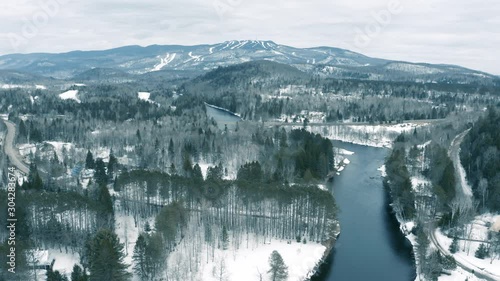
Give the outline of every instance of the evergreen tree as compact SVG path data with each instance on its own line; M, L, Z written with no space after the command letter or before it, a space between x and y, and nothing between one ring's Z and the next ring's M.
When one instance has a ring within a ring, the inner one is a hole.
M454 254L454 253L458 252L459 248L458 242L458 238L455 237L452 242L449 248L450 253Z
M172 138L171 138L169 142L168 151L168 152L171 157L174 155L174 144Z
M73 268L73 270L71 274L71 281L87 281L88 279L88 277L86 273L79 265L75 264Z
M441 258L441 264L444 269L449 270L454 270L457 266L456 261L453 256L447 255Z
M117 166L118 162L115 156L114 155L112 150L111 150L109 158L109 161L107 167L108 179L111 180L114 178L114 174L116 166Z
M284 148L288 147L287 134L285 129L282 129L280 133L280 147L283 148Z
M288 276L288 268L285 264L283 260L281 255L276 251L273 251L269 259L270 270L267 272L270 274L271 278L272 281L282 281L287 280Z
M95 161L95 175L94 175L96 183L100 185L102 184L106 184L108 180L105 169L105 165L102 159L100 158Z
M94 169L95 165L94 159L92 153L88 150L86 158L86 163L85 168L88 169Z
M52 267L46 270L46 281L68 281L67 277L63 275L58 271L53 271Z
M29 169L28 179L27 181L23 183L22 188L27 190L30 189L41 190L43 187L43 182L39 174L37 167L35 163L31 163Z
M108 189L105 184L101 184L98 188L97 200L99 203L98 227L105 228L112 228L114 224L113 222L114 218L113 202Z
M187 153L184 153L183 168L185 175L190 176L191 176L192 170L192 163L190 157Z
M90 275L90 281L125 281L130 279L130 274L126 270L128 266L124 262L125 255L123 251L124 247L120 242L117 236L113 231L106 229L101 229L90 241L87 245L86 250L88 259Z
M182 227L185 226L187 218L187 212L183 206L179 203L173 203L169 205L162 208L160 212L157 216L155 221L155 225L157 230L161 234L169 248L175 244L177 235Z
M196 185L197 184L201 184L203 181L203 176L200 165L199 164L195 164L192 170L192 177Z
M208 168L207 173L207 181L211 181L216 182L221 181L223 176L223 170L221 165L216 165L218 166L210 167Z
M21 119L20 119L18 128L19 134L20 137L27 138L28 134L26 126L23 120Z
M475 257L481 259L485 259L488 255L488 250L485 244L483 242L476 251L475 253Z
M165 265L166 256L167 254L165 250L165 246L162 238L160 234L156 233L155 234L147 236L146 242L146 260L148 267L147 266L149 277L150 275L151 280L156 280L157 275L164 269Z
M147 233L151 231L151 227L148 221L145 223L144 229L145 233L146 231Z
M169 168L169 172L172 176L173 175L177 174L177 171L175 166L174 163L171 163L171 164Z
M146 240L143 234L140 234L136 242L134 249L133 257L134 263L134 271L141 279L142 280L146 280L148 279L148 275L146 255Z
M142 140L141 133L140 135L140 131L141 130L137 129L136 134L137 140L139 144Z
M138 238L134 250L133 258L134 262L134 270L136 274L140 277L142 281L151 280L156 280L156 277L163 267L165 260L165 250L161 236L157 234L150 235L146 234L141 234Z

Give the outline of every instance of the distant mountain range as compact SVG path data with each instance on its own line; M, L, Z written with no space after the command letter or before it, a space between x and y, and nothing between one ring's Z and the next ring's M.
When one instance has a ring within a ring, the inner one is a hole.
M132 80L136 77L155 77L161 76L176 77L193 77L217 68L251 61L266 60L289 65L309 74L332 78L374 80L449 83L499 83L499 77L486 73L452 65L441 65L395 61L368 57L361 54L342 49L329 47L297 48L277 44L271 41L243 40L245 41L228 41L221 44L188 46L171 45L165 46L155 45L146 47L130 46L100 51L76 51L58 54L37 53L29 54L16 54L0 56L0 71L0 82L14 83L17 76L18 80L28 79L29 76L84 81L92 80L111 79L123 81Z

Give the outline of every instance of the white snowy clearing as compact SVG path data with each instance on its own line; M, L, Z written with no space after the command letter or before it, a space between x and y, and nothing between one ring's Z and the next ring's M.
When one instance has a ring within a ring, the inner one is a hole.
M2 84L0 87L2 89L17 89L15 88L23 89L27 89L32 88L32 86L26 85L9 84Z
M54 148L57 155L58 159L64 159L64 155L63 150L68 151L73 147L73 144L69 143L60 142L52 141L48 141L45 143L52 145Z
M33 257L37 260L39 265L49 265L53 261L55 261L52 269L58 271L65 276L70 277L73 268L75 264L80 265L80 258L78 253L69 251L54 249L50 249L46 250L40 250L34 252ZM37 270L37 274L38 280L46 280L46 270Z
M138 92L138 97L139 99L150 103L153 104L158 105L156 106L160 107L160 104L150 99L151 95L151 93L147 92Z
M132 264L133 250L134 252L135 243L139 235L139 229L136 225L136 223L133 216L124 214L119 211L115 217L115 225L116 233L121 243L125 244L124 250L125 256L124 260L126 264ZM132 272L132 267L129 267L129 272ZM145 223L145 221L142 222Z
M431 181L426 178L422 176L411 176L412 188L415 192L423 192L424 188L424 186L432 185Z
M76 102L81 103L82 102L78 99L77 95L79 91L77 90L70 90L60 94L59 97L63 100L75 100Z
M260 238L261 243L256 243L256 237L252 238L247 249L247 241L243 241L237 250L232 246L227 250L215 249L213 260L211 252L207 260L207 255L203 253L199 253L201 260L199 264L199 269L197 273L193 273L192 280L215 281L220 279L214 275L214 269L219 270L221 266L224 267L225 272L224 276L226 281L250 281L259 280L259 271L264 280L268 280L268 276L269 264L268 260L274 249L280 253L289 269L289 274L288 281L302 281L309 277L312 272L323 256L326 247L320 244L312 243L303 244L303 243L292 242L289 244L285 241L273 240L262 243L262 238ZM176 272L182 276L183 280L188 280L189 273L183 267L187 265L186 259L190 257L186 255L189 251L188 245L181 243L175 252L171 253L168 259L168 266L172 272ZM210 247L206 245L204 247Z
M258 280L259 271L267 280L267 271L270 269L268 260L271 254L274 250L278 251L282 256L289 269L288 281L302 281L307 278L323 255L326 248L322 245L310 243L304 244L295 242L288 244L284 241L280 241L272 240L266 244L247 249L243 248L233 253L229 250L227 251L217 250L216 257L219 257L219 264L221 259L225 260L226 265L228 269L227 281L249 281ZM203 280L208 281L212 280L217 281L218 279L213 276L213 268L217 266L215 262L210 262L203 267Z
M150 95L152 95L148 92L138 92L138 98L145 101L150 101Z
M167 261L169 270L167 274L172 274L173 280L192 280L215 281L220 280L213 275L214 268L219 268L222 261L226 270L225 276L227 281L247 281L259 280L258 273L262 274L264 280L268 279L267 271L269 270L269 257L274 250L280 253L289 269L289 276L288 281L302 281L309 277L323 256L326 249L322 244L307 242L306 244L276 240L266 240L250 235L248 243L244 239L236 250L232 242L227 250L215 249L212 255L212 248L208 245L204 245L205 250L199 253L189 252L191 246L189 241L183 240L169 256ZM132 263L133 251L139 232L146 220L137 220L137 227L133 217L119 212L116 217L116 231L121 243L125 243L125 251L126 257L124 261L128 264ZM198 268L195 272L189 272L187 259L193 254L199 255L196 259L199 259ZM152 218L149 223L154 226ZM206 252L210 253L208 259ZM139 280L136 275L134 280Z

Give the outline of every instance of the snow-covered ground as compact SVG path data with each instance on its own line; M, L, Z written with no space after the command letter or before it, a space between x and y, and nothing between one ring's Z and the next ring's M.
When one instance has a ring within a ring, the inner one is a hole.
M273 240L266 244L262 244L251 248L241 248L234 253L229 251L217 250L216 257L225 258L226 265L228 269L227 281L249 281L258 280L258 273L261 272L266 280L268 276L266 272L270 269L268 260L272 252L276 250L280 253L289 269L289 276L287 280L292 281L303 281L308 277L322 257L326 249L323 245L311 243L305 244L294 242L288 245L286 241ZM203 269L203 281L219 280L213 276L213 268L217 266L215 262L208 262Z
M475 257L475 253L481 243L476 241L467 241L461 240L459 243L459 251L453 255L456 260L471 266L473 268L478 268L497 276L500 281L500 259L495 259L491 264L491 258L479 259ZM500 219L500 215L496 215L488 213L476 217L470 224L466 225L466 228L472 227L471 230L471 234L469 239L483 241L487 240L488 232L494 230L493 226ZM447 237L439 228L436 232L436 237L441 245L447 249L448 249L452 242L452 238Z
M148 92L138 92L138 98L145 101L150 101L150 95L152 95Z
M420 175L418 176L413 176L411 177L412 187L415 192L422 192L424 191L424 187L427 186L432 185L432 183L426 178Z
M303 124L306 119L310 123L321 123L325 122L326 116L326 114L322 112L308 111L303 110L300 114L286 115L284 114L277 118L276 121L281 122L295 123L299 124ZM286 96L281 96L273 97L269 96L269 98L280 99L284 99L289 98Z
M78 99L78 95L77 97L79 91L77 90L70 90L60 94L59 97L63 100L74 100L79 103L81 103L82 102Z
M169 64L175 59L176 55L176 53L170 54L168 52L164 58L160 57L159 56L160 62L161 63L156 64L151 71L159 71L164 67Z
M64 159L63 150L64 150L68 151L74 147L75 146L71 143L68 143L52 141L51 142L47 141L46 143L52 145L54 148L58 158L61 162L62 159Z
M494 222L492 226L492 230L496 232L500 232L500 216L497 216L495 221Z
M161 105L155 102L150 99L151 95L151 93L147 92L138 92L138 98L141 100L160 106Z
M64 274L68 276L71 274L73 267L76 264L80 264L80 258L78 253L74 253L70 252L66 253L63 249L63 251L52 249L48 251L48 255L49 261L50 262L54 259L55 261L53 269L59 271Z
M9 84L2 84L1 86L0 84L0 88L3 89L14 89L18 88L21 89L25 89L32 88L32 86L26 85Z
M269 258L272 252L276 250L281 254L288 269L289 273L288 281L304 281L312 273L316 266L320 261L326 249L323 245L315 243L309 243L304 244L293 241L290 244L286 241L273 240L262 243L262 237L259 244L256 238L251 236L248 248L247 241L242 241L237 250L231 245L227 250L217 249L216 248L212 260L211 248L207 249L208 245L204 245L205 250L198 254L200 259L198 271L191 276L192 280L215 281L221 280L214 275L214 269L219 269L223 265L225 269L224 280L229 281L250 281L259 280L259 273L261 273L264 280L269 280L269 276L267 272L269 269ZM178 246L177 250L169 255L167 268L171 268L174 271L187 271L187 260L186 252L183 248L183 243ZM178 280L188 280L189 273L181 272ZM208 259L206 254L207 250L210 252Z
M324 137L335 140L362 145L377 147L391 147L394 140L402 133L412 132L415 128L419 128L427 124L423 124L401 123L403 124L385 125L339 125L317 126L308 126L307 130L311 132L320 134Z
M117 213L115 217L115 231L121 243L125 244L124 251L126 256L124 260L125 264L132 264L132 260L135 243L139 235L139 228L137 227L133 216L120 213ZM129 271L132 272L131 268L129 268Z
M17 144L18 151L19 149L19 154L23 157L25 157L31 154L32 152L33 154L35 153L37 148L36 149L36 144L19 144L18 146Z
M58 271L69 278L75 264L80 265L80 258L78 253L70 251L66 252L63 248L62 250L56 249L50 249L46 250L39 250L34 252L33 256L34 260L38 260L37 264L42 265L50 265L54 260L53 270ZM46 270L37 270L37 280L46 280Z
M438 281L460 281L464 280L471 281L482 281L485 279L481 279L477 277L473 274L464 270L463 268L457 267L457 269L453 270L450 275L448 275L444 274L438 277ZM419 281L418 279L415 281Z

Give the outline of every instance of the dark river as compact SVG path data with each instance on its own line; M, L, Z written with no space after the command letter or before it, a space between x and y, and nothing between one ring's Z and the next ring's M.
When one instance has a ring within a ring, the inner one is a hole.
M346 149L356 153L347 157L351 162L341 174L335 178L330 187L333 191L337 204L340 210L339 215L341 227L341 233L334 250L312 281L413 281L416 275L414 265L411 245L400 232L398 223L395 218L390 212L389 202L383 187L381 173L378 169L384 164L384 159L388 153L388 149L375 148L339 142L334 142L334 146ZM207 115L214 118L220 127L226 126L230 129L241 119L227 112L207 106Z
M219 128L223 129L227 126L228 129L234 129L236 125L236 123L241 121L241 118L236 116L235 115L225 111L207 105L205 106L207 115L208 116L212 118L216 121Z
M310 280L316 281L365 281L369 280L380 281L413 281L415 277L414 264L410 244L401 233L396 219L391 215L386 196L382 183L381 174L378 168L382 166L388 150L338 142L334 142L334 146L340 147L356 153L347 157L351 162L341 174L335 178L331 187L340 211L339 216L341 227L341 233L334 250L328 260L322 267L317 275Z

